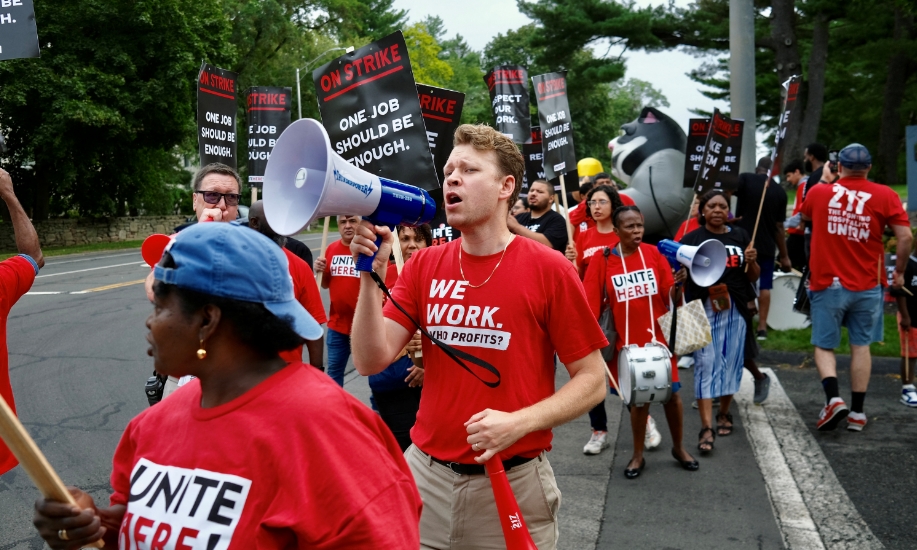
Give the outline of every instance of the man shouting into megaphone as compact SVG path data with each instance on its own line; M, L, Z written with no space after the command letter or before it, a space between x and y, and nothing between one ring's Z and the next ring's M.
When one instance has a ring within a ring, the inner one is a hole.
M599 350L608 343L587 305L576 271L563 256L532 240L516 238L507 228L507 213L518 197L524 167L523 158L511 139L484 125L461 125L454 134L455 147L445 167L443 192L447 222L462 232L460 240L418 251L405 268L384 308L382 294L368 273L361 273L361 287L352 330L352 350L356 369L365 376L384 370L402 350L415 331L414 318L438 343L422 339L426 374L417 421L410 435L414 443L405 453L424 503L420 527L422 548L476 549L505 547L494 498L483 464L498 453L532 537L539 549L554 549L558 538L557 513L561 499L546 453L551 448L552 428L584 414L605 397L604 367ZM394 239L390 229L363 221L350 247L353 254L375 254L373 270L384 275ZM570 373L571 381L554 393L555 351Z

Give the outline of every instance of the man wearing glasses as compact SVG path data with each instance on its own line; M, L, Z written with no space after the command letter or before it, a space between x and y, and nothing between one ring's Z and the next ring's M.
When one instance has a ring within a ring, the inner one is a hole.
M193 182L193 208L198 222L209 221L217 221L230 222L238 218L238 206L241 195L241 187L240 178L235 170L225 164L214 163L202 167L195 175ZM190 226L193 222L176 227L176 232Z

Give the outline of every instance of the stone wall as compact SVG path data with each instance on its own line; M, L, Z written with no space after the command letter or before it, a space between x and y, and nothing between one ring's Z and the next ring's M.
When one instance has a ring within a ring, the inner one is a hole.
M141 240L154 233L171 234L175 226L183 224L186 216L146 216L138 217L109 218L100 220L82 219L56 219L35 223L42 247L76 246L96 243ZM3 223L0 226L0 251L16 251L16 246L11 224Z

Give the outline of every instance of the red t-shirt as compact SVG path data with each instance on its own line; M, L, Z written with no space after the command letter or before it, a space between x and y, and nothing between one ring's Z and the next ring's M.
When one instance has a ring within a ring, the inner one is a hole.
M667 341L657 320L668 310L668 297L674 282L671 266L654 246L641 243L640 248L644 254L642 260L639 252L632 253L623 263L616 248L609 257L604 270L601 262L592 262L583 282L590 308L596 319L600 315L603 296L602 284L607 284L606 292L612 305L617 337L614 348L619 351L627 343L642 346L652 341L649 330L652 325L657 342L665 346ZM614 367L612 373L617 376L616 362L612 361L609 366ZM673 382L677 382L677 367L673 371ZM652 301L652 314L655 318L651 317L650 301ZM623 269L626 261L627 275Z
M681 225L676 233L676 241L681 241L682 238L689 233L700 227L698 219L696 217L692 217L685 221Z
M320 325L327 322L323 305L314 273L306 262L285 248L282 248L288 259L289 269L293 282L294 293L297 300ZM288 363L302 361L303 345L294 349L281 352L279 356Z
M800 212L803 204L804 187L805 187L804 181L801 181L797 188L792 216L794 216ZM804 235L805 231L803 227L798 226L796 227L788 227L787 230L788 234Z
M127 505L119 536L120 549L149 548L213 548L233 550L255 548L418 548L421 501L411 473L392 434L379 417L348 394L323 373L298 363L289 365L235 400L217 407L202 409L200 380L194 379L161 403L140 413L128 424L113 458L111 504Z
M879 274L879 265L884 266L884 252L882 234L886 226L897 225L909 227L909 219L902 206L901 199L891 188L860 178L846 177L833 184L816 185L808 192L801 209L802 214L812 220L811 254L809 264L811 272L810 291L823 290L831 285L834 277L838 277L844 289L857 292L871 289L883 282Z
M463 239L417 251L405 266L392 292L395 300L437 338L498 368L501 376L498 387L489 388L424 337L423 352L425 367L424 389L411 439L421 450L440 459L473 465L477 455L466 441L465 421L487 408L513 412L536 403L554 394L554 352L568 365L607 345L601 330L588 308L581 284L571 263L559 254L530 239L514 238L509 244L501 263L501 253L478 257L462 253L463 272L473 284L480 284L493 274L488 283L474 289L460 276L459 251ZM551 429L529 433L502 453L507 457L517 455L532 457L551 447ZM384 314L413 334L416 326L390 303L385 304ZM484 381L493 382L497 376L466 361L471 370Z
M578 268L581 280L585 275L586 271L593 255L598 254L601 256L605 247L614 248L619 242L619 238L617 234L613 232L607 233L600 233L595 226L581 233L576 241L576 249L577 253L576 264Z
M573 229L573 233L574 243L578 238L580 233L595 227L596 223L592 218L588 216L586 210L588 207L585 200L569 210L569 220ZM634 206L636 201L627 195L619 193L619 196L624 206Z
M0 262L0 394L15 414L15 404L9 374L8 350L7 345L7 319L12 307L31 287L37 274L37 269L29 260L21 256L16 256ZM14 468L19 462L0 439L0 475Z
M339 240L330 244L326 250L327 270L323 277L330 277L329 287L330 297L330 313L328 321L328 327L340 333L350 335L352 323L360 287L359 271L357 272L350 248Z

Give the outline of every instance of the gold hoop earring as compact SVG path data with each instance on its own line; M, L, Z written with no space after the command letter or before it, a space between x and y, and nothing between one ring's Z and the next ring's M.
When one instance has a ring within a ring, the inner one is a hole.
M196 354L198 359L201 360L205 359L207 355L207 351L204 348L203 341L201 338L200 343L200 347L197 351Z

